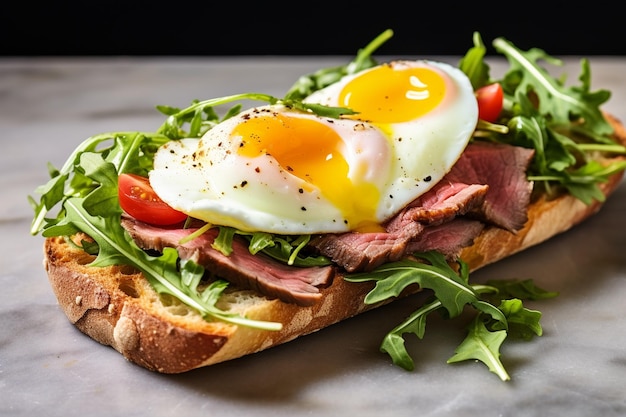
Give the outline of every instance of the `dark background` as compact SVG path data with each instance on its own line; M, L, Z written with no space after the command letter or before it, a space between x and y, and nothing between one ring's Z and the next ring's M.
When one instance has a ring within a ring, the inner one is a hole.
M220 3L212 1L126 2L83 2L75 4L16 2L2 6L3 16L0 26L1 52L2 56L79 55L158 55L162 56L253 55L352 55L385 29L392 28L396 34L376 53L396 55L463 55L472 45L472 33L479 31L488 47L495 37L505 37L522 49L538 47L553 55L626 55L626 19L624 14L608 1L583 0L575 5L573 1L515 1L445 2L441 0L415 1L337 2L277 2L257 0L250 4L245 1Z

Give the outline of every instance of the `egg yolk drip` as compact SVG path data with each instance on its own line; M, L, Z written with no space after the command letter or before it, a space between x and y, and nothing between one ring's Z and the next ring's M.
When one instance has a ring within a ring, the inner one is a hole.
M339 134L329 126L311 118L290 117L283 114L272 114L253 117L242 122L233 131L231 136L239 136L242 142L238 150L239 155L252 158L269 155L275 159L286 172L308 183L310 187L297 190L298 193L311 192L316 188L344 215L344 220L352 230L363 230L376 227L375 214L380 197L380 193L374 184L367 182L356 182L349 178L349 163L342 152L343 142ZM308 207L301 207L305 212Z
M359 113L351 117L379 124L398 123L407 122L418 118L430 112L440 104L446 93L446 82L440 73L430 68L421 67L395 68L389 65L382 65L355 78L346 84L339 94L339 105L349 108Z

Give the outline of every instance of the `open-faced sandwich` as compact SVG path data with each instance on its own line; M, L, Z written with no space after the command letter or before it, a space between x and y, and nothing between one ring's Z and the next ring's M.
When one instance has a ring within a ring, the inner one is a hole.
M499 346L508 334L541 335L540 313L522 306L523 299L553 296L528 282L491 282L479 285L471 282L469 273L565 231L597 212L620 181L625 168L626 133L619 120L601 110L611 93L590 90L589 62L583 59L579 85L569 86L541 66L542 61L559 63L540 49L520 50L504 38L494 39L493 48L507 59L510 68L497 80L490 72L485 47L479 33L458 66L426 59L377 62L372 53L393 34L388 30L358 52L353 62L300 77L282 98L259 93L247 93L193 102L188 108L157 107L167 118L155 132L118 132L98 134L83 141L60 169L50 168L51 180L37 189L38 199L30 197L35 213L31 233L44 236L44 265L61 308L74 325L98 342L109 345L135 364L163 373L178 373L236 358L276 346L418 291L433 293L405 322L390 330L380 347L397 365L412 370L413 361L403 342L406 332L423 337L426 316L435 310L453 318L469 307L477 312L467 337L484 343L462 343L449 362L486 357L478 346L486 346L494 360L486 364L504 380L510 378L499 360ZM252 100L260 104L244 108Z

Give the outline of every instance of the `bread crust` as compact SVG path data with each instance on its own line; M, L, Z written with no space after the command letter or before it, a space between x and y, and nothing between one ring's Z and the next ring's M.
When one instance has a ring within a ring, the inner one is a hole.
M70 321L81 331L100 343L113 347L130 361L150 370L168 374L179 373L233 359L273 347L372 309L380 305L367 305L362 301L372 287L372 283L349 283L337 275L330 286L321 289L322 297L321 302L309 307L286 303L276 299L271 300L248 290L233 290L228 293L222 307L233 308L250 319L279 322L284 325L281 331L261 330L219 322L209 322L179 303L162 301L141 273L127 266L92 267L87 265L95 258L70 244L61 236L44 239L44 266L60 306ZM543 195L530 204L527 224L516 234L494 227L487 227L471 246L463 249L460 255L473 271L540 243L573 227L600 210L601 203L596 202L586 205L568 194L549 200ZM621 143L626 144L626 131L621 122L610 114L605 115L615 130L615 137ZM603 192L607 197L617 188L623 177L622 172L612 176L607 183L600 184Z

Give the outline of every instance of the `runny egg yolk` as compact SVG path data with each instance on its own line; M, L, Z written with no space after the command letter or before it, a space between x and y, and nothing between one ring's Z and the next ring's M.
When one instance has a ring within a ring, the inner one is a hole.
M253 116L239 124L232 132L231 136L241 137L241 144L238 149L238 155L253 158L270 154L285 171L311 185L307 188L303 187L295 192L301 193L310 192L316 188L343 214L344 220L352 230L369 230L376 227L375 214L381 194L374 184L367 182L355 183L349 176L349 163L343 153L343 142L339 134L328 125L309 118L290 117L283 114L270 114ZM306 211L306 207L301 208Z
M352 117L378 124L407 122L418 118L428 113L440 104L446 93L446 85L442 75L433 69L424 67L394 68L389 65L382 65L355 78L346 84L339 93L339 105L349 108L359 113Z

